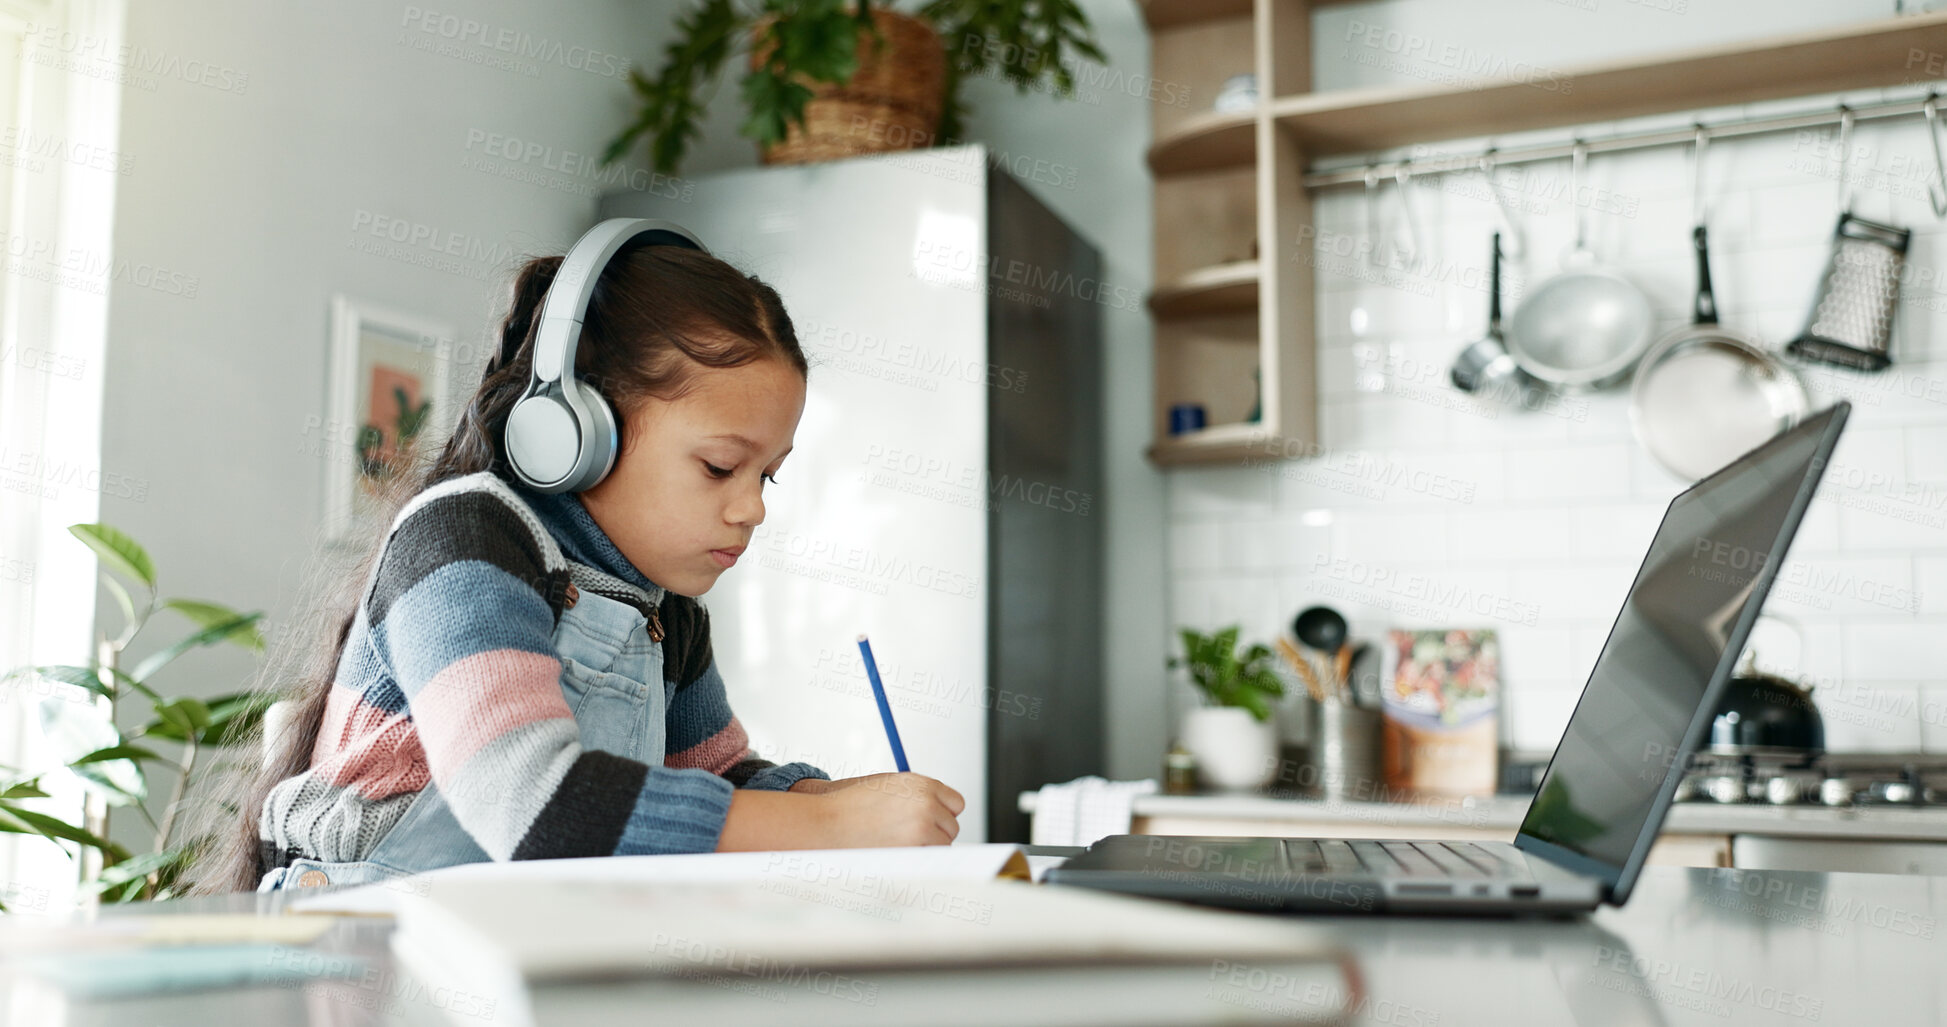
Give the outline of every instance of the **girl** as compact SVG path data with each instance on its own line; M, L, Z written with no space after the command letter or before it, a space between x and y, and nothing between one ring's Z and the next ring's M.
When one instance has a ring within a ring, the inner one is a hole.
M940 782L910 773L835 781L803 762L779 766L754 758L713 663L707 613L697 601L738 558L765 514L763 493L789 452L805 399L807 362L775 290L702 252L676 246L642 245L619 252L600 274L584 322L574 370L615 408L622 442L612 472L582 493L541 494L518 483L505 464L503 426L529 379L539 312L561 257L536 258L519 270L497 353L450 440L398 513L360 578L365 586L301 691L288 727L266 727L275 748L241 805L242 822L226 850L198 873L197 892L364 882L473 861L699 851L950 843L965 800Z

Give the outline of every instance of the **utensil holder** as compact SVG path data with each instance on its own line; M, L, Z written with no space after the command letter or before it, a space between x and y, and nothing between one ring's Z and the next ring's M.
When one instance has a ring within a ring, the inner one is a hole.
M1381 782L1381 730L1383 715L1379 710L1362 708L1335 701L1312 703L1310 725L1310 759L1305 790L1310 794L1330 800L1375 800L1384 797Z

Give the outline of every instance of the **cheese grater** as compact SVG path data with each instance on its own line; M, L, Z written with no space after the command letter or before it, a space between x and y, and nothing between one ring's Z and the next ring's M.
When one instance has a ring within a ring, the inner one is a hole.
M1786 347L1792 355L1865 371L1880 371L1890 365L1891 331L1903 265L1911 230L1884 225L1845 213L1840 216L1834 237L1833 249L1804 331Z

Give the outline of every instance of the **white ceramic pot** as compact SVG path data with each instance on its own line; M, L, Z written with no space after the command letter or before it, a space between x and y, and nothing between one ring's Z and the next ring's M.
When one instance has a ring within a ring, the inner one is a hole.
M1182 743L1196 757L1200 778L1206 787L1225 789L1258 789L1270 782L1277 769L1277 733L1275 720L1260 722L1243 708L1205 706L1190 710L1182 729Z

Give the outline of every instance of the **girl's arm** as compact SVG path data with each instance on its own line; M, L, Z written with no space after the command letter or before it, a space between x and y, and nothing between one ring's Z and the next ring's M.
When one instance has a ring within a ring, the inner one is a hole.
M561 666L551 642L556 611L546 596L562 571L547 567L528 522L501 498L489 492L464 491L410 504L395 524L362 609L377 656L397 682L397 694L362 699L386 712L408 711L429 771L463 827L496 860L627 854L710 851L717 846L734 790L729 780L702 770L655 767L580 745L578 729L560 687Z
M803 780L829 781L827 773L807 763L795 762L780 766L757 757L749 748L748 736L729 706L724 683L714 663L707 610L690 598L670 596L658 610L667 629L664 675L676 684L667 714L667 766L703 769L726 778L740 788L774 791L808 791L816 786L796 787Z

